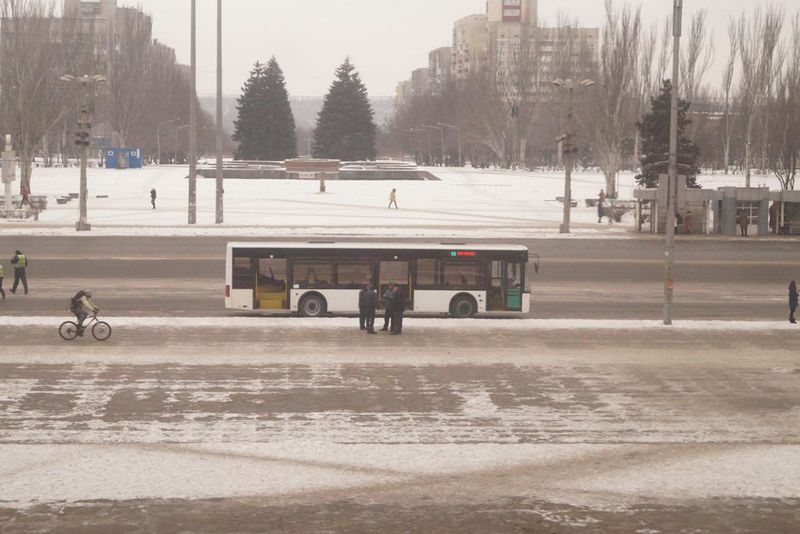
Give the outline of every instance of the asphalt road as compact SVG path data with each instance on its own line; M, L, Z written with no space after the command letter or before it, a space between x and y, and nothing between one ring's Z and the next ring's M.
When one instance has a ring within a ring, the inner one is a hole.
M0 253L9 258L20 247L32 260L29 270L30 296L11 295L2 305L3 315L63 315L68 298L79 288L91 288L106 315L163 316L209 316L226 315L223 304L225 238L205 237L181 238L75 236L71 237L0 237ZM530 318L578 318L659 319L662 314L663 284L663 244L659 239L519 240L542 258L542 270L533 282L534 299ZM683 319L741 319L780 320L785 317L788 280L800 278L800 247L797 241L715 240L691 238L678 241L675 317ZM6 274L5 289L11 285L11 273Z

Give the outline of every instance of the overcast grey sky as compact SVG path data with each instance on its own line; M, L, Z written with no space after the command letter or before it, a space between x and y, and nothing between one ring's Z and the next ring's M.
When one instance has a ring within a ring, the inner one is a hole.
M289 89L293 96L319 96L326 92L336 66L348 55L352 57L372 96L392 96L398 81L407 78L412 69L427 65L427 52L434 48L451 44L452 23L460 17L485 11L485 0L225 0L223 4L224 44L224 92L237 95L255 60L265 60L274 54L285 72ZM189 0L119 0L120 5L140 5L154 17L154 37L177 50L179 61L189 63ZM206 95L215 92L215 34L216 0L197 0L199 37L198 54L198 91ZM765 4L769 0L684 0L687 13L704 7L708 10L719 44L718 57L726 52L726 28L729 17ZM603 0L539 0L540 19L552 21L560 10L579 19L583 26L601 26L603 21ZM647 23L669 16L673 0L641 0L642 10ZM799 0L772 0L789 12L798 8Z

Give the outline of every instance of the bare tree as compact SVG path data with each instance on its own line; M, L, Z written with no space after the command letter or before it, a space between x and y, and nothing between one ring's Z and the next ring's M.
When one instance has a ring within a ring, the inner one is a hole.
M714 57L714 34L709 30L706 22L708 13L705 9L701 9L692 16L687 45L681 61L681 85L683 96L690 104L694 102L705 75L711 67Z
M48 133L57 125L63 123L66 108L72 101L73 95L60 84L60 77L71 70L83 54L81 33L67 21L55 17L55 9L52 1L36 0L0 0L0 16L2 20L2 33L0 37L0 116L7 132L11 133L13 142L20 159L21 171L20 188L31 189L31 177L34 158L41 150Z
M657 92L661 81L654 74L654 65L656 54L659 30L657 25L653 25L649 31L643 31L640 44L641 48L637 75L634 82L637 96L636 105L636 116L638 122L649 110L650 100ZM641 156L641 137L639 128L635 128L634 161L637 166Z
M617 10L612 0L605 0L606 22L603 32L603 42L601 48L599 78L586 114L588 126L599 165L605 175L607 195L617 197L617 176L622 164L622 151L624 142L632 136L635 125L635 103L637 99L634 91L639 59L641 24L640 8L633 10L628 4Z
M731 144L734 131L735 120L731 113L733 81L735 73L735 69L739 51L739 45L737 25L734 19L730 19L728 27L729 55L722 74L723 118L722 126L723 130L723 145L724 169L728 174L731 162Z
M738 92L739 108L744 122L745 138L745 157L746 187L750 187L751 182L753 131L762 105L767 95L771 82L768 78L772 73L775 53L779 42L782 28L782 13L775 6L767 7L766 13L757 8L750 20L743 14L739 20L738 27L739 54L741 70Z
M800 14L795 14L792 23L792 29L785 61L785 68L779 72L775 85L775 100L773 108L773 118L769 141L770 157L774 171L784 190L793 190L800 159Z

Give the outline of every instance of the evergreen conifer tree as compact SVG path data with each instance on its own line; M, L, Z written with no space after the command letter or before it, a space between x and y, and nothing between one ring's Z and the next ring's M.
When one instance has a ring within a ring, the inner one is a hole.
M640 159L642 167L642 173L636 177L637 183L642 186L651 188L658 187L658 178L660 174L667 174L669 169L670 125L672 86L670 80L664 80L660 96L651 99L651 110L638 125L639 130L642 141L642 155ZM679 174L687 176L687 186L697 188L696 177L699 172L698 162L700 154L699 149L685 134L686 128L692 122L686 117L691 104L679 98L678 129L678 154Z
M348 57L336 72L336 77L324 99L323 107L318 116L313 138L312 152L314 157L337 159L345 161L374 160L376 156L376 126L374 122L374 115L366 89L358 73Z
M295 124L283 73L276 59L272 57L266 66L257 62L243 88L242 95L237 102L238 118L235 124L236 130L233 138L240 143L236 153L236 159L280 161L297 157L297 146Z

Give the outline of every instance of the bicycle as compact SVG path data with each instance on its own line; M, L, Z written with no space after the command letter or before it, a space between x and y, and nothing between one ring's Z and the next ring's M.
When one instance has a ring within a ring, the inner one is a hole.
M91 332L93 337L98 341L107 341L111 336L112 330L110 325L106 322L98 320L97 314L91 316L90 320L80 328L74 321L65 321L59 327L59 334L61 338L67 341L75 340L78 336L82 336L85 331L91 326Z

